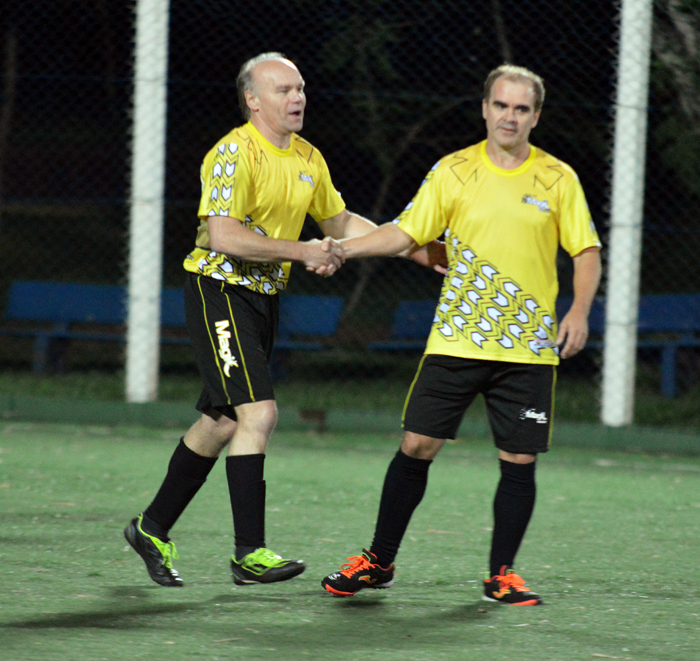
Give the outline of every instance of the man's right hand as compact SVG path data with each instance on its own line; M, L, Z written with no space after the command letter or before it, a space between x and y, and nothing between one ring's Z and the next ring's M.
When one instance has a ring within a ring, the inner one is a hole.
M322 240L315 239L305 242L307 255L304 261L307 271L312 271L323 277L331 277L345 261L345 257L343 249L340 243L336 240L327 236Z

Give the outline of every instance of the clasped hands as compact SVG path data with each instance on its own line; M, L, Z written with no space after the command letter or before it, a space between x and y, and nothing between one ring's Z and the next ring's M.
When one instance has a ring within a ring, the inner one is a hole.
M346 254L341 242L327 235L323 240L315 239L305 242L306 255L304 262L307 271L311 271L323 277L330 277L343 265L346 259ZM409 258L419 264L432 269L443 275L447 273L448 263L445 244L441 241L435 240L419 247L415 245L398 254Z
M307 271L311 271L322 277L330 277L345 263L345 254L340 242L327 235L323 240L315 239L306 242L307 255L304 261Z

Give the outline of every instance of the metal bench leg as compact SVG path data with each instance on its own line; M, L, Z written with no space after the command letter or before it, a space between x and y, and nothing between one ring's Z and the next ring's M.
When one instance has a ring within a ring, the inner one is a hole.
M45 372L47 365L50 340L49 336L46 334L40 334L35 338L33 361L33 372L38 374Z
M676 360L677 346L673 344L668 344L662 348L662 392L663 396L669 399L675 398L677 394L677 377Z

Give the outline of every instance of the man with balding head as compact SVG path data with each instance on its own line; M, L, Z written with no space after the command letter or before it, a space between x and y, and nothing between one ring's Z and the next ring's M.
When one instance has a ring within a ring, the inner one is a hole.
M277 409L268 365L278 325L278 292L286 288L293 260L325 278L332 275L345 261L337 239L362 235L376 228L374 223L346 209L320 152L296 133L302 129L306 102L303 79L297 67L280 53L264 53L244 63L237 78L239 102L247 123L224 136L206 155L201 168L202 194L198 214L200 221L194 248L183 264L188 273L185 289L187 324L204 387L196 407L202 415L175 447L164 482L149 507L126 527L125 537L144 561L151 578L164 587L184 585L172 563L176 552L168 533L206 479L220 453L228 446L226 470L235 530L235 552L230 562L235 584L268 583L289 579L305 571L304 562L284 559L265 546L265 483L263 469L266 449L277 420ZM326 238L300 242L299 238L307 213L315 219ZM406 251L415 260L426 265L440 257L439 250Z

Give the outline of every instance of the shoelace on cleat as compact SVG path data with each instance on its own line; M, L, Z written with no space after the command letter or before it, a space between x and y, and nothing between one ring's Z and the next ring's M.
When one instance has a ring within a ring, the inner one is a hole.
M340 573L349 578L354 574L364 569L368 569L371 565L368 559L363 555L356 556L347 557L348 562L340 566Z
M503 576L498 576L500 587L503 588L508 587L513 589L518 592L524 592L531 591L525 585L524 579L517 574L512 572L510 572Z
M179 556L175 545L172 541L164 542L153 536L142 533L149 537L163 557L163 565L167 568L174 571L172 565L172 560L177 560Z
M250 564L259 564L269 568L278 565L283 558L271 550L266 548L260 548L247 556L248 560L243 563L245 567Z
M168 568L172 569L172 560L176 560L179 559L179 555L175 546L173 542L169 542L167 545L167 555L164 554L166 559L166 563L165 563Z

